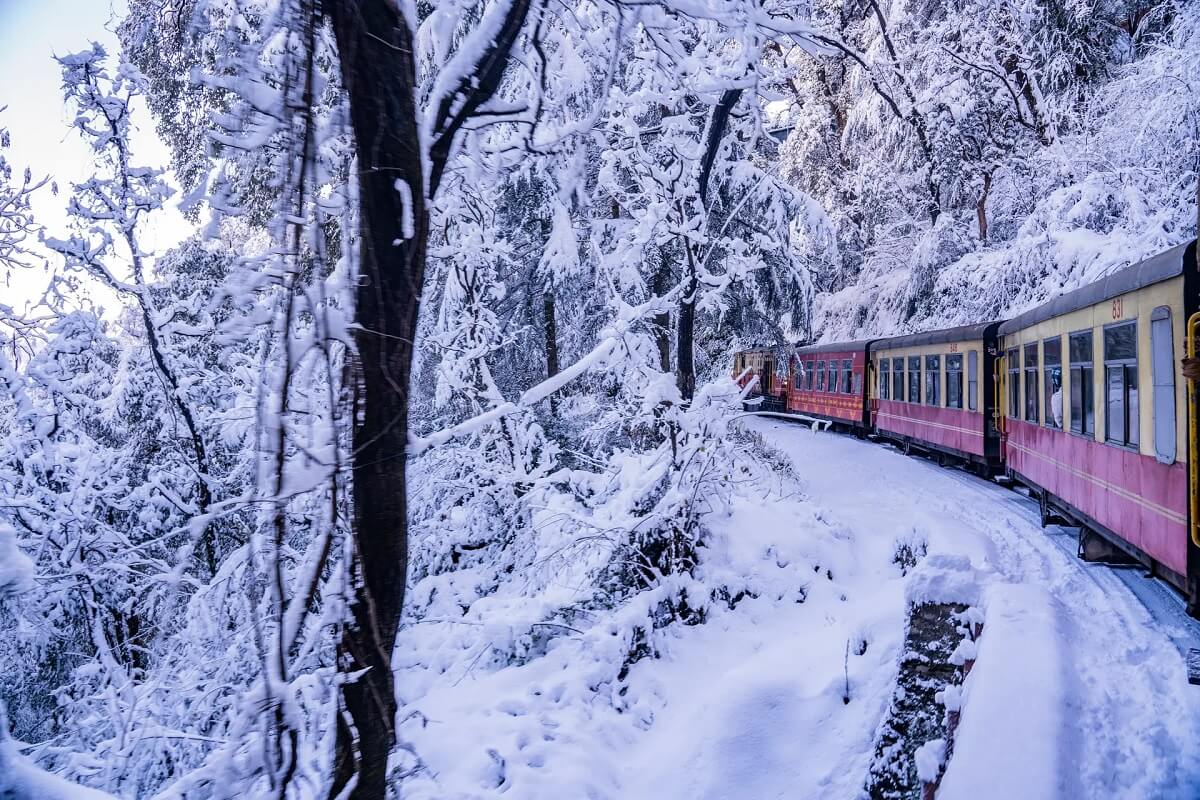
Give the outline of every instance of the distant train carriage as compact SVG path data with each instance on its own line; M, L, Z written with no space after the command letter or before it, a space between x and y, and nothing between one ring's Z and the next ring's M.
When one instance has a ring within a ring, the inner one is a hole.
M999 321L878 340L869 347L875 378L872 385L875 431L880 436L969 463L981 473L992 474L1001 468L1001 445L995 415L993 376Z
M775 350L764 348L737 352L734 362L733 378L744 388L753 380L757 380L749 396L765 411L783 411L786 402L787 390L787 376L779 374L777 354Z
M855 342L800 347L792 354L789 383L787 389L787 410L810 417L825 420L864 434L870 426L865 392L869 339Z
M1188 402L1181 365L1189 318L1199 306L1194 243L1170 250L1026 312L1001 326L1005 454L1008 473L1039 494L1044 516L1054 510L1097 533L1157 571L1196 601L1197 548L1189 543Z

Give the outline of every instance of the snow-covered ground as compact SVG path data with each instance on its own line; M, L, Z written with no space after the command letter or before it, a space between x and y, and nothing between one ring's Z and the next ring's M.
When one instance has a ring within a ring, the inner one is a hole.
M863 771L856 735L875 721L893 675L903 605L893 601L906 579L887 572L892 541L904 535L925 539L930 555L969 556L987 618L976 669L968 679L957 746L939 797L1200 797L1200 688L1188 686L1181 649L1195 641L1195 626L1182 615L1182 605L1166 588L1133 571L1081 563L1063 528L1040 529L1036 506L1025 495L878 445L776 421L758 420L749 423L792 460L813 515L852 540L850 550L863 556L846 573L845 602L820 609L827 630L859 630L874 638L865 658L851 657L851 682L859 697L844 709L832 703L829 719L781 735L797 741L837 739L842 752L830 771L842 779L819 791L791 792L798 797L854 796ZM828 654L794 671L792 706L772 708L771 719L804 720L804 685L839 677L842 665ZM816 789L810 778L791 784L790 771L810 774L798 760L777 766L769 749L754 769L771 790L713 795L746 798L784 796L789 785ZM740 765L747 753L702 745L708 753L696 756L718 773L726 759ZM749 709L734 709L717 729L735 726ZM791 637L793 649L807 649L803 627ZM662 717L691 716L689 709L665 709ZM743 523L734 516L728 532L735 537ZM740 668L746 675L760 674L749 662ZM760 662L759 653L746 653L748 661ZM790 527L803 538L805 524Z
M750 800L861 798L877 731L888 710L903 644L907 602L916 597L975 605L985 616L977 660L962 689L961 723L938 797L942 800L1006 798L1194 798L1200 796L1200 688L1187 685L1182 653L1197 634L1174 595L1138 572L1082 563L1063 528L1040 529L1036 505L1019 493L880 445L777 420L757 418L744 423L793 467L747 483L729 510L713 516L697 579L706 586L746 590L733 609L714 603L705 625L670 627L656 641L661 657L639 660L622 681L612 681L619 618L554 640L543 655L517 666L429 675L422 689L402 670L397 677L406 699L402 735L421 763L405 786L408 798L586 798L598 800ZM906 575L894 558L900 542L928 554Z

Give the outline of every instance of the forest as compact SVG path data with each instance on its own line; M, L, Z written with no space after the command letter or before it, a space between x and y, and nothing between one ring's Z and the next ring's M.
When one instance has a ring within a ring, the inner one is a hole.
M62 131L87 146L89 175L78 182L17 161L0 117L0 337L0 798L634 798L615 775L625 746L653 733L662 699L640 678L653 662L683 662L686 636L711 636L759 601L798 605L841 579L840 565L761 540L782 576L766 577L723 521L780 488L791 469L770 437L743 426L745 390L730 373L734 351L929 329L1014 313L1195 236L1200 165L1200 2L1177 0L128 0L117 5L116 48L82 38L73 52L46 53L61 78ZM146 233L171 208L183 213L190 234L164 249ZM830 651L850 705L858 644L838 640ZM149 161L136 144L139 125L162 140L170 161ZM34 213L42 196L62 207L66 226ZM817 622L792 634L820 639Z

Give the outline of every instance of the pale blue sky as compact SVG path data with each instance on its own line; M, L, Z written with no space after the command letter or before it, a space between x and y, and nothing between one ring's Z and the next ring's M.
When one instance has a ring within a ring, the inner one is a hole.
M44 190L35 201L35 211L50 235L62 236L66 233L65 204L71 181L80 179L88 173L89 154L75 133L69 130L60 92L60 72L52 56L87 49L93 39L102 43L114 57L120 52L115 35L111 32L124 10L124 0L0 0L0 106L7 106L0 120L10 130L12 141L9 159L17 171L28 165L36 175L51 175L59 184L60 194L56 197ZM156 136L149 116L142 109L134 142L136 163L165 165L168 152ZM159 251L176 243L191 230L174 209L147 226L148 246ZM35 273L17 277L6 289L0 275L0 304L17 305L39 292L45 278Z

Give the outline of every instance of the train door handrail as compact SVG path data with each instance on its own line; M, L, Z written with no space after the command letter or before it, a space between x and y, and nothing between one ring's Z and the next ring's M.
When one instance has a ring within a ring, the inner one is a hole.
M1006 417L1000 401L1006 397L1004 383L1005 377L1006 357L999 353L993 361L993 422L998 435L1003 439L1006 434Z

